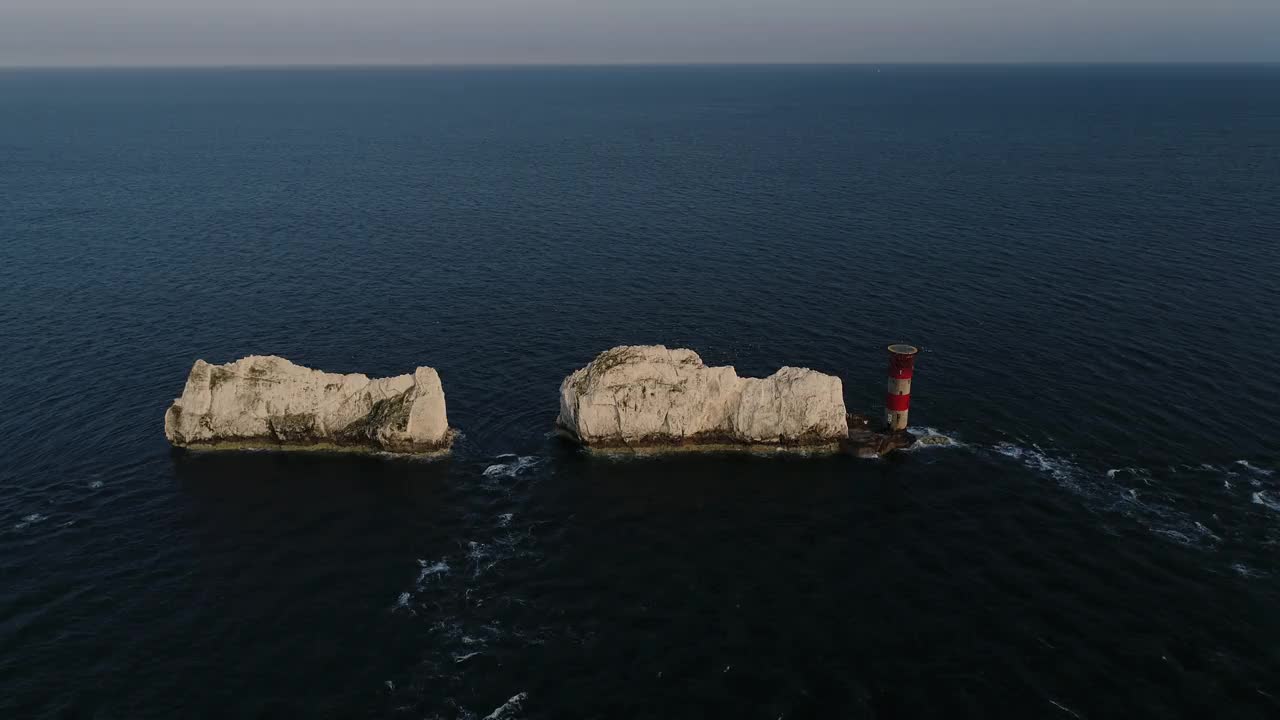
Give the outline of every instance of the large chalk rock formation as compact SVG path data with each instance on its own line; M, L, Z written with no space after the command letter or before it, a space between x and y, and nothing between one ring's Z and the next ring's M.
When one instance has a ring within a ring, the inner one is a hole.
M766 378L740 378L732 367L706 367L696 353L687 349L669 349L663 346L620 346L600 354L589 365L574 372L562 382L560 415L556 424L566 433L590 447L712 445L830 446L849 435L841 379L808 369L785 367Z
M372 380L363 374L334 374L306 368L275 356L250 356L225 365L212 365L197 359L189 375L182 395L165 414L165 435L174 446L247 447L315 447L359 449L411 453L447 450L453 434L448 426L444 395L438 373L430 367L418 367L413 374Z

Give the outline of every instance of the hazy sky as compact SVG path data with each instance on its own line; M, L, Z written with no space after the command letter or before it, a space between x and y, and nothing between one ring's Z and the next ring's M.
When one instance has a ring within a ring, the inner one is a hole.
M713 0L115 0L0 0L0 65L142 65L410 63L804 62L1158 61L1280 61L1280 0Z

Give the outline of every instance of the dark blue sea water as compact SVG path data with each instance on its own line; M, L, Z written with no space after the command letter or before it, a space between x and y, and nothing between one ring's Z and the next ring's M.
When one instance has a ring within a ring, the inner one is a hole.
M1280 389L1280 67L824 67L0 72L0 718L949 718L1280 717ZM663 342L757 375L789 363L842 375L850 408L879 411L889 341L920 344L912 421L959 443L874 462L840 458L681 457L624 461L586 457L549 436L560 378L613 344ZM435 462L313 455L171 453L161 420L195 358L219 362L266 352L331 371L399 374L425 363L439 368L460 442L451 459Z

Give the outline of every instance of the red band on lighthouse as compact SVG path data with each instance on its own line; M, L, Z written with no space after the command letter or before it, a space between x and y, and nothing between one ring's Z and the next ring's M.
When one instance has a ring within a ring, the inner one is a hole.
M886 396L886 427L891 432L904 431L908 425L908 412L910 401L911 381L917 348L906 344L895 344L888 347L890 355L888 389Z
M913 367L915 359L915 355L896 354L891 354L889 373L889 377L897 379L910 379L913 375Z

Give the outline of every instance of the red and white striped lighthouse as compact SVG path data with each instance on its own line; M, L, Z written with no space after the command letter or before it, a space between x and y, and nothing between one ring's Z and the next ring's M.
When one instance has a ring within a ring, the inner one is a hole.
M904 344L893 344L888 347L890 358L886 400L886 428L891 432L903 431L907 428L910 399L911 382L915 358L919 351L916 347Z

